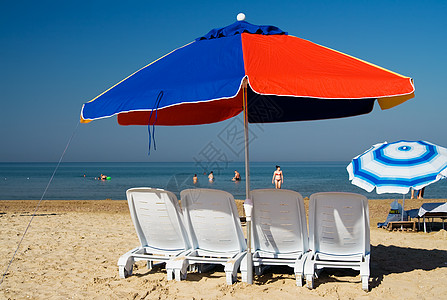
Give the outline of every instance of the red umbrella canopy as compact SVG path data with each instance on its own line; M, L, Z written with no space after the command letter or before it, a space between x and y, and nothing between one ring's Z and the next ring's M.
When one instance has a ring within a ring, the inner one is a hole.
M241 87L244 80L248 81L247 102L248 122L279 122L338 118L370 113L377 98L382 109L388 109L414 97L414 87L412 79L348 55L291 35L274 26L257 26L244 21L239 21L229 26L215 29L191 43L177 49L139 70L89 102L82 105L81 122L117 115L121 125L189 125L219 122L237 115L243 110L242 92Z

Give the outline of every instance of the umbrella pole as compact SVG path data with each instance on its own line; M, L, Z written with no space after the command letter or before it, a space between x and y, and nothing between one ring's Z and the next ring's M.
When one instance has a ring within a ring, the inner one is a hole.
M253 204L250 195L250 180L249 157L249 148L248 125L247 98L247 78L245 77L242 84L243 100L244 124L245 151L245 168L246 190L246 198L244 202L244 208L246 216L247 232L247 283L249 284L253 284L253 261L251 245L252 236L251 231L252 229L251 216Z
M403 219L405 211L404 209L405 205L405 194L403 194L403 199L402 208L402 212L401 221L403 221Z

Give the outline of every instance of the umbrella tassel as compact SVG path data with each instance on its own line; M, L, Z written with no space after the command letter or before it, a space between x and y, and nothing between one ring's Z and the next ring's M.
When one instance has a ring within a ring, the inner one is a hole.
M156 149L155 130L155 125L157 121L158 115L158 109L163 96L163 91L160 91L155 102L154 107L151 111L149 118L148 125L149 139L149 143L148 156L150 155L151 145L153 139L154 149L155 151ZM155 119L153 123L152 124L152 134L151 131L151 123L152 115L155 110Z

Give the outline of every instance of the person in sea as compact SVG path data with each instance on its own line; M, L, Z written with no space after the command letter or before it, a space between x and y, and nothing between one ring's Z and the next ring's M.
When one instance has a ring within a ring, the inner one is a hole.
M199 181L198 180L197 174L194 174L193 179L193 184L195 184Z
M276 169L273 174L272 180L272 184L275 184L275 188L277 189L281 189L281 186L284 180L283 179L283 173L279 166L277 164Z
M208 176L209 182L213 182L214 180L214 178L213 171L211 171Z
M235 171L234 170L235 174L233 178L232 177L232 181L240 181L241 179L240 173L236 170Z

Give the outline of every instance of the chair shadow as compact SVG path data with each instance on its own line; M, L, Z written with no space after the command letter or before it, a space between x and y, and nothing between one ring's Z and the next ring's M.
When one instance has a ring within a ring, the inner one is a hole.
M447 268L447 251L435 249L431 250L394 246L396 245L386 246L380 244L371 248L370 277L370 288L371 290L379 286L386 275L405 273L418 270L430 271L439 268ZM333 269L327 268L322 271L315 282L315 288L322 284L330 282L351 282L360 283L359 272L351 269ZM264 271L263 274L254 276L254 280L256 284L263 285L283 280L294 280L294 275L293 268L285 266L272 266ZM192 272L188 272L187 280L192 281L199 281L205 278L218 278L225 277L224 267L220 265L216 265L214 269L204 273ZM134 276L141 277L154 272L167 272L162 265L142 273L135 274Z
M371 280L370 285L371 289L379 286L385 276L391 274L396 274L410 272L416 270L430 271L439 268L447 268L447 251L435 249L431 250L394 246L396 245L386 246L379 244L379 245L371 247L371 263L370 267L371 275Z
M255 275L254 273L254 277L253 279L256 284L263 285L279 281L286 279L293 280L295 280L295 276L294 273L293 268L286 266L269 266L269 267L265 269L261 275Z
M224 278L225 280L225 275L224 266L220 265L216 265L206 272L201 273L194 271L187 271L187 281L192 281L196 282L200 281L204 278ZM165 264L161 264L155 265L152 269L148 269L140 271L146 267L139 267L139 272L131 275L137 277L142 277L146 276L150 274L159 273L166 275Z
M434 269L447 267L447 251L435 249L431 250L394 246L396 245L386 246L380 244L376 246L371 246L370 279L370 288L371 290L379 286L386 275L405 273L417 270L429 271ZM356 282L360 283L359 272L351 269L328 269L323 270L315 282L315 287L328 282Z
M166 274L165 263L160 263L155 265L150 269L149 270L146 266L133 264L133 273L131 276L139 277L143 277L148 275L151 274L158 273L162 273Z
M447 251L435 249L431 250L405 247L377 245L371 247L370 278L370 289L374 289L380 285L386 275L405 273L417 270L429 271L434 269L447 267ZM327 268L322 271L315 282L315 287L328 282L350 282L361 283L359 272L351 269L333 269ZM268 269L261 275L255 277L255 282L262 285L271 283L280 280L294 278L293 269L286 266L276 266Z
M225 273L224 266L219 264L207 264L206 271L202 272L192 271L188 271L187 274L187 281L195 281L197 282L202 280L205 278L223 278L224 282L225 280Z

